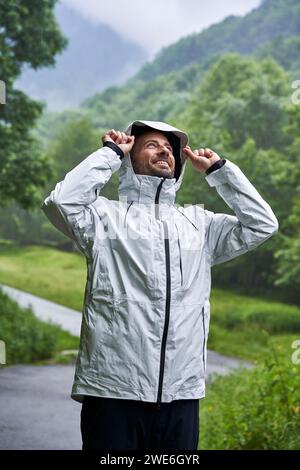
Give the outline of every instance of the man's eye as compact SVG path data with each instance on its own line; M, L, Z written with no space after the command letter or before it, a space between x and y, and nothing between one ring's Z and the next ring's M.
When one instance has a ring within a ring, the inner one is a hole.
M153 142L150 143L149 144L148 142L147 147L151 146L155 146L156 144ZM171 147L167 145L166 147L172 154L172 150L173 151Z

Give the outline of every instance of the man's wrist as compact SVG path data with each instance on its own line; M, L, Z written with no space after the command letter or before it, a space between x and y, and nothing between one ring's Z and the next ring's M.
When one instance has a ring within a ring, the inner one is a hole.
M206 170L205 173L208 175L214 171L220 168L226 163L226 159L219 159Z
M103 143L103 146L106 146L110 148L116 152L120 157L122 160L124 157L124 153L120 147L116 144L115 143L110 141L107 141Z

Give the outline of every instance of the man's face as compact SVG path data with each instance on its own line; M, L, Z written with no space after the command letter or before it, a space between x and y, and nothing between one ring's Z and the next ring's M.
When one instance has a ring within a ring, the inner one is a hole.
M163 133L156 131L147 131L141 135L136 137L135 142L130 154L133 167L136 174L173 178L175 169L175 159L172 147L170 143Z

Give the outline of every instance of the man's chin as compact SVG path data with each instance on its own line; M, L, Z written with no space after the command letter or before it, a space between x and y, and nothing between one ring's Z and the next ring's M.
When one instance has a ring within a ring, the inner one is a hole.
M157 168L153 168L152 172L153 176L163 177L168 178L172 178L174 177L171 171L170 170L161 168L162 169Z

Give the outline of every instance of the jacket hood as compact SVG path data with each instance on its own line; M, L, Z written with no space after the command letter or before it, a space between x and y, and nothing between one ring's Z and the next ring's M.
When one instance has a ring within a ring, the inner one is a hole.
M175 159L175 173L174 178L168 178L164 181L160 195L160 202L174 204L176 193L180 188L185 170L187 157L182 151L188 142L188 135L183 131L166 123L158 121L147 121L137 120L130 123L124 131L127 135L138 135L145 128L157 130L162 132L169 137L173 148L173 152ZM132 164L130 152L128 156L123 158L119 172L119 198L138 202L149 203L153 204L157 188L163 177L144 175L135 174Z

